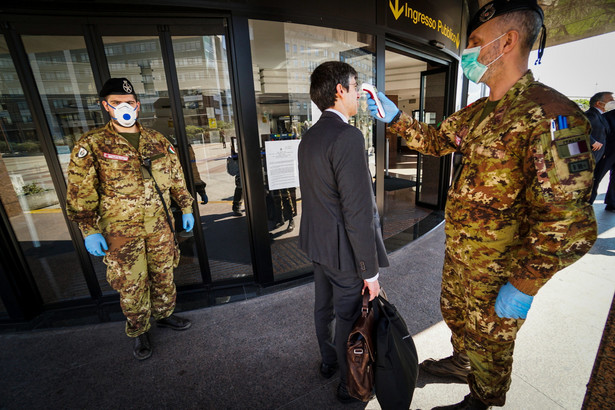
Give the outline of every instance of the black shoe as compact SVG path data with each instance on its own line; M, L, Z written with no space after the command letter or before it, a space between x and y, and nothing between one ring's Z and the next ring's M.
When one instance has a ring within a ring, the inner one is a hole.
M282 222L279 222L275 223L275 224L273 228L274 230L279 228L283 226L284 223Z
M609 205L608 204L605 208L605 211L611 212L615 212L615 207L613 207Z
M435 407L431 410L486 410L492 407L487 405L480 400L474 397L470 394L465 396L463 401L454 405L444 406Z
M357 403L361 403L362 401L354 397L353 397L348 393L347 388L345 382L340 382L337 388L337 392L336 394L337 400L344 404Z
M324 378L329 379L336 373L338 369L338 365L337 363L333 364L330 365L323 362L320 366L320 373Z
M152 350L151 345L149 339L148 333L146 332L136 337L134 342L133 353L134 357L138 360L145 360L149 358L152 354Z
M233 208L232 212L234 216L243 216L242 212L238 209Z
M452 378L461 383L467 383L467 377L470 372L470 363L466 353L460 353L438 360L432 359L428 359L422 362L419 366L420 370L431 374L440 377Z
M295 226L294 220L291 219L289 222L289 224L287 228L287 232L288 230L289 232L293 230L294 230Z
M156 321L158 327L166 327L170 328L174 330L185 330L191 327L191 323L190 320L182 318L172 313L169 317L162 319Z

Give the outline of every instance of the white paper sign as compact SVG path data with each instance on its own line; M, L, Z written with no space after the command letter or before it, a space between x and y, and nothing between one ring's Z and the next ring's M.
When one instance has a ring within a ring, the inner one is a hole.
M298 160L298 147L301 140L295 139L296 140L265 141L265 148L268 184L270 190L289 188L299 186Z

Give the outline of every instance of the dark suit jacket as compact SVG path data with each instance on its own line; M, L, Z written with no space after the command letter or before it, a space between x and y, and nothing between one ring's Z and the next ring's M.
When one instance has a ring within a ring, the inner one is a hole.
M609 128L607 123L602 114L599 110L594 107L590 107L585 113L591 124L592 129L590 137L591 143L592 144L597 141L604 145L606 142L606 136ZM600 160L604 153L605 147L603 146L599 151L593 151L594 157L596 161Z
M605 156L615 156L615 109L605 113L603 117L609 126L609 132L606 137L606 145Z
M372 277L379 271L379 267L389 266L381 234L379 219L372 189L372 182L365 154L364 139L362 134L356 127L346 124L336 113L325 111L317 122L303 135L298 151L300 185L302 201L302 214L299 238L299 245L314 262L343 271L354 271L362 280Z

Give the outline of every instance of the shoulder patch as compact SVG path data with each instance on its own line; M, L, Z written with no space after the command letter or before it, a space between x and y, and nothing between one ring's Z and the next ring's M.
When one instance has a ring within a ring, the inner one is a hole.
M169 144L168 151L172 154L176 154L176 152L171 144L170 146Z
M85 148L81 147L77 154L78 159L79 158L84 158L87 154L88 156L88 152Z

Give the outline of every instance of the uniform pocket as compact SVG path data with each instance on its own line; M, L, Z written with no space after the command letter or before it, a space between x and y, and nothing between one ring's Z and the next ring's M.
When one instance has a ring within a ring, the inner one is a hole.
M171 181L171 168L170 163L168 158L166 155L159 157L156 156L152 157L151 164L152 175L155 179L156 182L162 191L164 191L170 188L172 184Z

